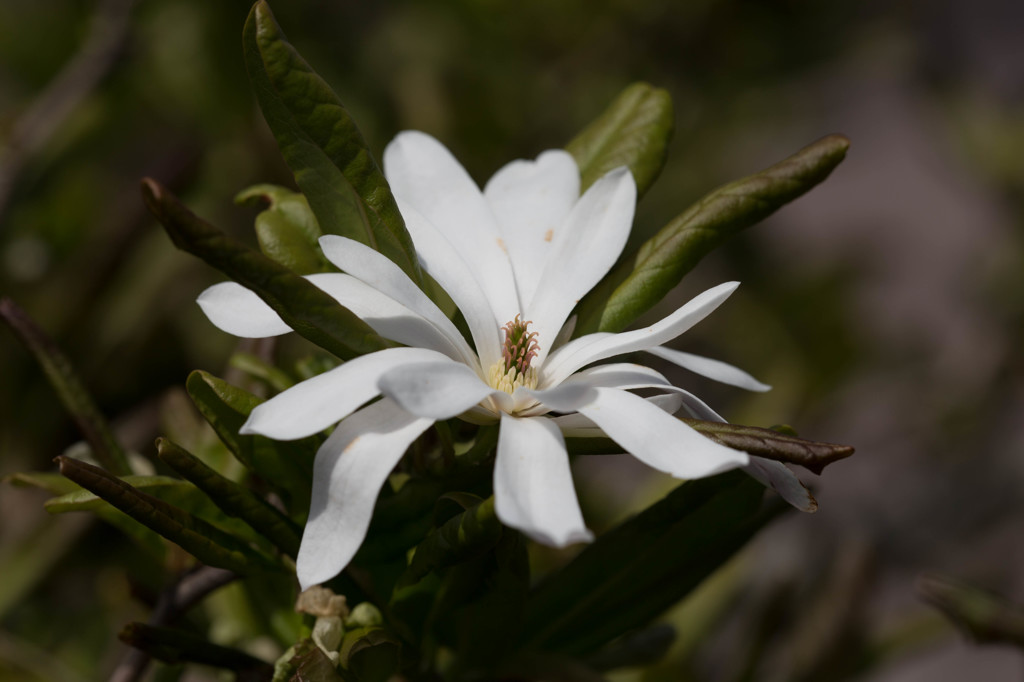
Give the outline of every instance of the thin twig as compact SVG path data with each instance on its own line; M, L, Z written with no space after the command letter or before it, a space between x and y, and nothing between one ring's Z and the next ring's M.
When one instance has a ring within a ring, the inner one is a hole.
M158 627L171 624L192 606L214 591L237 579L237 574L223 569L206 566L200 566L184 575L162 593L147 624ZM141 679L151 659L149 655L138 649L130 649L115 669L110 678L110 682L136 682Z

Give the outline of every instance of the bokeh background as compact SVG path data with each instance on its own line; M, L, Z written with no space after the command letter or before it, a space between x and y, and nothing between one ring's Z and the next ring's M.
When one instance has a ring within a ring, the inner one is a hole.
M973 646L921 599L915 586L923 573L955 576L1024 603L1024 5L1014 0L833 0L616 0L482 0L366 2L290 0L271 4L290 39L347 103L377 153L399 129L420 128L443 140L481 183L506 161L563 145L632 81L645 80L672 92L677 127L663 174L639 207L634 239L637 243L718 184L758 171L827 133L842 132L853 140L847 159L824 184L705 259L664 303L661 313L714 283L735 278L744 284L730 302L675 345L738 364L776 387L770 394L749 395L689 376L676 376L732 421L765 426L788 422L806 437L854 444L858 454L812 479L821 511L784 517L671 618L680 625L681 638L656 674L625 673L615 679L941 681L1022 679L1024 654L1008 646ZM196 367L222 374L235 342L204 321L193 298L218 275L175 249L141 206L138 179L149 174L172 187L199 214L252 243L253 210L232 205L233 194L257 181L293 185L249 91L239 42L249 2L192 0L0 0L0 292L21 304L65 349L126 442L145 456L182 399L183 379ZM124 622L144 616L139 585L160 585L144 557L115 530L83 516L48 517L41 494L4 485L0 490L0 680L102 678L124 652L114 635ZM78 438L35 363L12 335L0 332L0 474L44 469ZM644 505L673 484L626 459L605 457L575 463L586 514L597 527Z

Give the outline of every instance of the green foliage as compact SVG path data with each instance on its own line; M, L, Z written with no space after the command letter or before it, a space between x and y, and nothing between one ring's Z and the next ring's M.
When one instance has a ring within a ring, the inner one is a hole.
M321 251L317 241L322 234L320 227L304 195L279 186L261 184L249 188L236 195L235 203L239 205L266 206L255 218L255 231L261 250L266 256L297 273L302 275L329 271L333 269Z
M673 131L673 110L671 98L666 90L653 87L645 83L635 83L625 89L605 112L566 145L566 149L574 156L581 172L581 191L585 190L608 171L624 165L629 167L637 184L638 197L642 197L660 173L667 155L667 147Z
M577 308L578 320L575 335L579 336L597 331L612 332L620 331L659 301L708 253L738 231L758 222L823 181L843 159L849 146L849 140L841 135L831 135L811 144L790 157L756 174L720 187L704 197L670 222L636 252L623 260L593 289L583 298Z
M147 179L142 182L143 197L149 209L164 226L176 246L199 257L256 293L298 333L314 343L344 359L394 346L378 335L364 322L314 285L267 257L244 246L196 216L179 202L171 193L154 180Z
M413 245L395 201L384 177L353 120L333 91L310 67L286 39L267 4L261 0L253 6L243 32L244 53L249 77L265 118L278 142L282 155L294 174L296 182L306 197L323 230L360 241L378 250L397 264L415 281L422 281Z

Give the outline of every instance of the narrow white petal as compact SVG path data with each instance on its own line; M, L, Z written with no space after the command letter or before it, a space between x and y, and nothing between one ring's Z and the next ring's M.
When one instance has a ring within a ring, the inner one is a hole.
M721 361L660 346L656 346L645 351L666 360L695 373L722 383L757 392L763 392L771 390L770 386L759 381L746 372L736 367Z
M198 296L197 302L208 319L219 329L236 336L246 338L264 338L283 334L293 331L281 319L274 310L252 291L235 282L222 282L209 287Z
M672 314L645 328L616 334L596 333L581 337L555 350L542 366L541 388L558 384L575 371L593 362L620 354L648 349L666 342L682 334L703 319L721 304L738 286L738 282L728 282L702 292Z
M524 303L532 298L545 267L552 254L555 237L580 195L580 173L573 157L563 150L549 150L537 157L536 161L516 160L501 168L486 184L484 194L497 220L513 269L520 301Z
M559 412L569 412L577 410L582 406L591 403L597 396L593 388L584 384L565 383L549 389L538 390L519 387L513 394L513 399L516 404L516 409L524 409L527 401L539 403L541 408L531 411L530 417L534 412L540 413L552 410Z
M615 388L596 388L597 398L592 403L580 407L579 411L592 420L609 437L631 454L650 466L679 478L701 478L749 464L749 454L720 445L706 438L682 422L636 395Z
M563 437L556 426L548 418L518 418L503 414L501 421L494 474L495 511L499 519L506 525L519 530L536 541L549 546L561 547L578 542L593 541L593 534L586 528L575 492Z
M491 366L501 358L501 346L500 327L504 322L498 323L496 314L476 277L448 239L428 220L413 209L403 209L406 225L414 241L419 259L424 268L450 296L464 316L471 333L482 368L482 372L487 372Z
M459 415L493 394L500 393L481 380L477 374L463 364L449 361L408 364L387 372L381 376L378 385L382 393L408 412L417 416L438 419L446 419Z
M435 351L418 348L394 348L380 351L355 358L334 369L297 384L255 408L239 432L245 434L258 434L279 440L290 440L305 437L318 432L346 417L363 404L379 394L378 381L386 371L410 363L445 360L445 356Z
M359 242L336 235L327 235L320 238L320 245L326 257L338 267L428 321L458 352L463 361L472 365L475 355L454 325L445 315L395 263L375 250ZM319 282L340 281L329 275L314 275L310 279L340 300L337 294ZM358 297L349 297L348 301L359 308ZM350 307L359 316L365 319L361 313Z
M303 535L297 559L297 572L302 589L330 580L348 565L365 538L377 497L389 474L412 442L432 424L433 420L413 417L388 400L384 399L359 411L342 421L321 447L316 456L310 513Z
M513 318L520 310L511 264L495 218L481 191L462 166L439 141L421 132L408 131L400 133L386 148L383 159L385 173L404 217L408 208L415 209L442 232L467 264L482 287L495 313L503 320Z
M797 477L784 463L760 457L752 456L749 464L742 469L764 485L773 489L787 502L799 510L810 513L817 511L818 505L815 499Z
M578 412L572 413L550 418L559 428L566 437L604 437L605 435L591 419ZM648 402L669 414L675 414L682 405L682 396L672 393L668 393L643 398Z
M548 261L532 298L525 305L524 316L533 321L540 345L539 363L550 350L559 331L576 304L608 271L618 258L630 233L636 200L636 185L628 168L622 167L609 172L593 184L574 207L563 226L556 231Z
M630 363L613 363L598 366L581 371L569 377L564 383L578 383L590 386L601 386L625 389L671 386L671 382L659 372L646 366Z

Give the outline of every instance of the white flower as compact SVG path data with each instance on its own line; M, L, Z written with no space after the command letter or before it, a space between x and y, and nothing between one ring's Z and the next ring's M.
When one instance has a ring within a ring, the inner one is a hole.
M534 161L514 161L495 173L482 192L444 146L424 133L403 132L386 148L385 172L425 270L446 290L461 311L472 336L472 346L433 302L392 261L362 244L336 235L319 240L326 257L345 273L317 274L308 278L386 337L406 345L365 355L290 388L255 409L242 431L284 440L305 437L338 423L316 456L311 510L297 562L302 588L331 579L348 564L365 537L378 493L409 445L436 421L457 416L477 424L501 421L493 481L496 513L503 523L553 547L590 540L575 494L563 435L606 435L647 465L683 479L700 478L741 466L800 508L811 504L808 494L785 466L712 442L671 415L681 407L697 418L721 420L708 406L649 367L624 363L587 366L624 353L646 351L711 379L753 390L769 389L741 370L721 362L662 347L712 312L738 285L730 282L705 291L672 314L649 327L617 334L593 333L559 345L560 333L576 303L606 274L621 253L630 232L636 197L635 182L626 167L610 171L580 196L580 175L572 156L561 150L546 151ZM241 337L265 337L291 331L254 293L230 281L210 287L198 301L215 326ZM660 395L644 399L630 390L655 389Z

